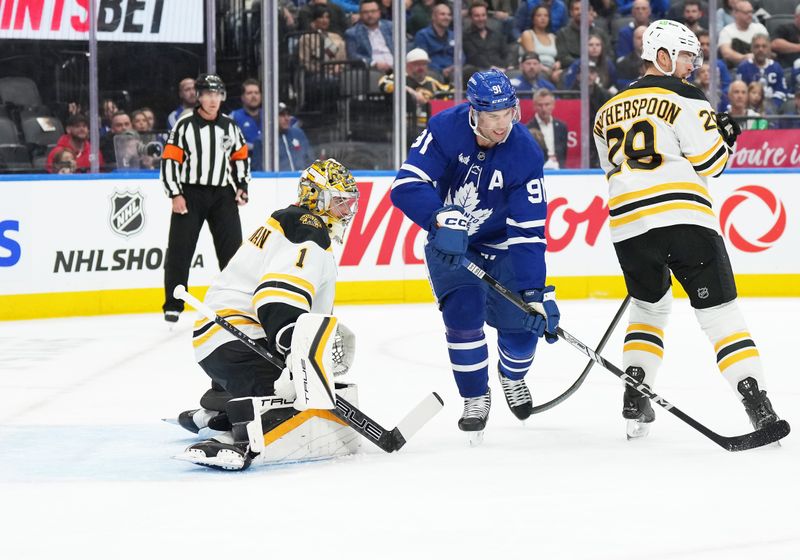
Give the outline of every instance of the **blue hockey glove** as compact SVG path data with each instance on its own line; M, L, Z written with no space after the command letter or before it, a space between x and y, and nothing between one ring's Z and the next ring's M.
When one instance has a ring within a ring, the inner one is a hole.
M460 265L461 261L466 253L468 244L467 221L462 208L454 205L444 207L435 213L432 222L428 237L432 257L440 262L450 270L456 270Z
M560 312L555 300L555 290L554 286L547 286L543 289L536 289L526 290L521 294L524 301L529 304L541 304L536 306L537 310L537 315L527 314L524 323L524 328L534 333L540 337L544 336L547 342L552 344L559 339L555 333L560 319Z

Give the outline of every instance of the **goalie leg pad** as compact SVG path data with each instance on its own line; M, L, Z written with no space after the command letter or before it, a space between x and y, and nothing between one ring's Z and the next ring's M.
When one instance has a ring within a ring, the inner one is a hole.
M334 359L333 352L338 322L335 316L329 315L306 313L300 316L296 322L292 338L290 360L290 367L297 396L294 407L298 410L317 409L335 409Z
M328 410L313 409L298 411L292 407L292 403L278 398L266 399L262 400L262 416L264 449L254 462L271 464L300 461L323 459L352 454L358 451L363 438ZM358 401L357 387L353 384L337 384L336 392L356 406Z

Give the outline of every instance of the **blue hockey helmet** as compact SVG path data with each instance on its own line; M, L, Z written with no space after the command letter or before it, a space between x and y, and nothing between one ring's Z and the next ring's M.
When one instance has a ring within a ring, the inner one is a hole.
M492 69L487 71L474 73L469 79L466 92L467 99L471 107L476 111L496 111L516 107L518 103L515 90L507 76L499 70Z

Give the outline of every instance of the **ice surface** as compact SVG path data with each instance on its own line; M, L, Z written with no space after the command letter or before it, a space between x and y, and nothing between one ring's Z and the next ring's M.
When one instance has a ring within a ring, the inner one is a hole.
M169 458L192 442L191 434L159 420L194 406L209 382L192 359L190 312L170 331L157 314L0 323L0 558L17 560L40 558L359 558L382 559L470 558L752 560L800 559L800 450L795 433L783 440L783 447L727 453L661 408L647 440L628 443L621 414L622 382L597 366L573 398L521 425L506 407L494 371L491 380L495 395L484 444L472 449L456 425L462 406L450 373L439 314L433 305L339 307L337 313L358 336L358 352L351 380L358 382L361 409L390 428L429 391L439 391L446 409L416 435L399 454L387 455L364 440L361 455L329 461L222 474ZM666 337L666 358L654 390L721 435L742 434L751 429L743 409L715 368L714 355L685 300L678 300ZM745 299L740 302L765 364L771 399L779 415L800 426L800 386L795 349L800 299ZM562 342L541 346L528 379L537 404L556 396L573 382L586 363L581 354ZM591 346L600 339L619 301L561 301L563 327ZM602 355L620 366L624 321Z

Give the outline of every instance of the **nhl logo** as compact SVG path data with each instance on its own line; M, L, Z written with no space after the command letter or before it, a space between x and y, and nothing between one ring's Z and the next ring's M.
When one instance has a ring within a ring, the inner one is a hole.
M700 299L704 299L708 298L709 294L709 291L707 287L702 287L697 290L697 294Z
M111 198L110 224L112 231L124 237L129 237L141 231L144 225L143 196L138 192L132 192L114 193Z

